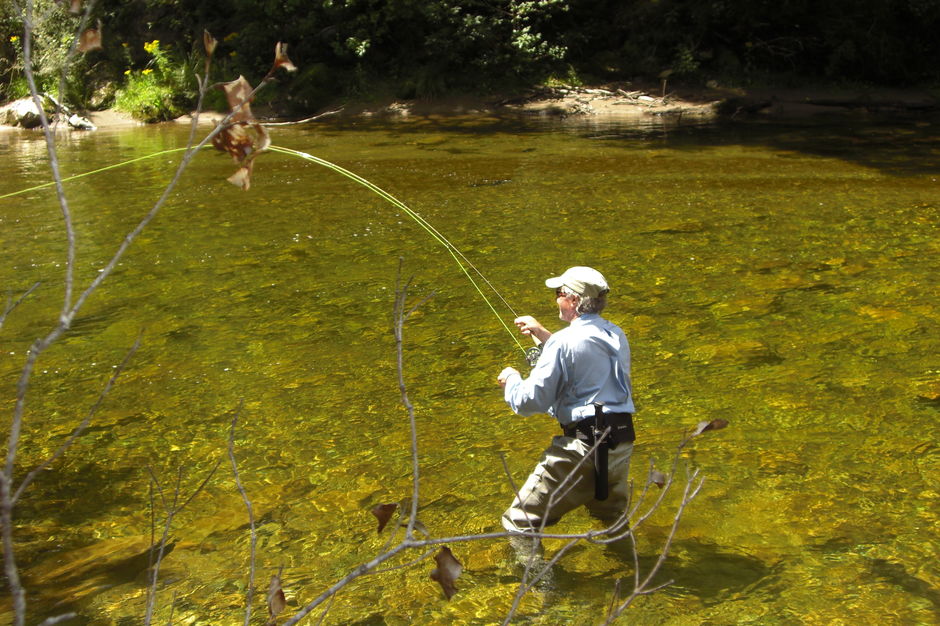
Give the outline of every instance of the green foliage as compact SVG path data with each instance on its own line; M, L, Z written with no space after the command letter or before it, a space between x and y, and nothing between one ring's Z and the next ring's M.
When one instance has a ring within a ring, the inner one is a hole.
M778 2L774 0L627 0L573 0L560 36L569 51L568 59L581 71L598 72L617 77L654 76L665 70L704 81L717 76L732 76L746 83L750 78L789 75L807 80L852 81L905 85L940 81L940 48L936 35L940 22L940 0L833 0L829 2Z
M27 97L30 93L28 84L25 76L20 75L12 77L9 83L4 86L4 92L6 97L11 100L15 100Z
M564 73L553 74L547 77L542 83L549 87L583 87L585 83L581 76L569 65Z
M176 60L161 47L158 39L144 44L143 48L151 58L142 70L125 70L126 84L115 94L115 108L132 114L136 119L147 122L163 121L172 119L186 112L187 105L191 105L194 97L195 79L185 63Z
M60 95L60 82L75 31L76 21L64 11L52 0L35 0L35 13L32 32L32 67L39 90L59 95L68 101L69 88L78 83L87 67L82 59L70 67L78 76L70 78L62 86L66 92ZM3 41L0 47L4 53L0 61L0 73L3 77L3 92L5 97L11 99L25 96L28 92L23 71L23 32L14 7L5 6L0 16L0 28L3 34Z
M99 96L107 82L123 82L121 104L149 120L171 117L187 106L194 82L173 76L175 71L198 65L185 60L200 52L203 28L220 40L216 53L217 81L243 75L255 85L269 66L275 42L287 42L300 73L278 78L282 86L264 95L279 112L309 111L340 99L382 94L425 99L453 92L483 92L524 86L554 77L570 85L573 77L610 80L658 77L665 71L688 80L728 79L740 85L770 77L905 85L940 83L940 0L842 0L780 3L773 0L371 0L130 0L97 4L93 18L103 20L106 48L79 62L78 79L65 87L70 99L80 102ZM55 0L36 0L41 18L36 25L37 50L36 69L44 88L55 89L74 22ZM20 90L21 60L11 40L16 20L7 3L0 3L0 87L7 96ZM139 42L158 40L163 60L142 49Z

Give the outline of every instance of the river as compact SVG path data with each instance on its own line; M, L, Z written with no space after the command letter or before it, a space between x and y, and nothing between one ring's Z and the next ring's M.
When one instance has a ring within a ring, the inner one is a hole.
M274 143L337 163L400 198L467 256L513 309L486 290L493 312L447 251L403 211L333 171L282 153L261 155L248 193L224 182L235 169L227 155L200 153L161 212L78 316L71 331L42 357L31 384L17 471L18 477L50 455L86 414L138 335L141 346L77 443L30 487L16 509L17 553L33 618L77 610L82 624L137 624L144 612L148 546L163 517L161 498L186 500L220 460L223 464L172 524L172 549L162 565L156 622L232 624L242 622L249 557L248 516L226 455L230 423L238 412L234 451L258 528L256 612L262 613L267 582L281 567L289 615L384 547L370 509L379 503L409 502L412 486L408 422L398 387L392 306L400 268L417 309L404 326L404 380L416 413L420 468L419 518L433 538L492 532L513 494L501 458L518 484L557 429L548 417L514 418L501 399L494 377L507 364L526 370L519 345L503 325L525 312L557 329L554 295L542 282L573 264L597 267L612 287L606 316L622 326L631 340L638 439L631 474L641 485L650 463L667 470L684 431L705 419L725 418L728 428L698 437L680 456L679 479L697 467L706 479L700 495L686 510L658 580L674 584L635 603L625 619L638 624L936 623L939 609L940 314L936 289L940 266L940 121L863 119L735 124L431 117L393 121L347 120L271 130ZM493 624L509 611L518 581L504 540L452 544L465 569L449 602L430 578L431 561L358 580L334 599L325 624ZM8 415L29 343L52 327L61 303L66 238L54 192L47 188L0 200L0 282L12 298L41 281L0 329L0 379ZM76 279L85 287L168 183L180 153L169 153L66 183L78 241ZM557 564L553 586L528 595L517 619L535 624L600 622L617 579L633 580L629 550L582 544ZM60 155L67 176L183 146L187 129L166 125L61 136ZM49 181L40 136L8 133L1 144L0 195ZM673 492L639 533L640 567L650 568L668 533L679 495ZM595 522L575 512L556 530L581 533ZM546 541L549 555L563 543Z

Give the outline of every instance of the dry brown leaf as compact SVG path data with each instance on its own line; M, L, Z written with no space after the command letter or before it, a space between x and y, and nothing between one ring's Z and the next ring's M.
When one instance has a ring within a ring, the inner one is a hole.
M707 431L724 429L728 425L728 421L720 418L719 419L700 421L692 433L692 437L697 436Z
M431 579L439 583L448 601L457 591L455 583L462 571L462 565L453 555L449 548L444 545L434 557L438 567L433 570L430 575Z
M230 183L241 188L244 192L250 189L250 179L252 171L251 161L248 161L246 165L240 168L232 175L225 180Z
M378 519L378 524L377 533L381 533L382 531L390 520L398 505L394 503L390 503L388 504L382 504L378 505L371 510L372 514Z
M244 123L230 125L218 133L212 140L213 146L218 150L226 152L231 155L236 163L242 163L254 150L254 140L249 134Z
M649 482L656 485L661 488L666 484L667 478L665 474L657 470L651 470L649 477Z
M256 141L254 144L254 152L257 153L263 152L269 148L271 144L270 136L265 127L257 123L252 125L256 135Z
M217 45L217 40L207 31L209 30L204 30L203 36L203 40L204 46L207 56L212 56Z
M280 42L276 43L275 54L276 56L273 69L275 70L282 67L286 70L292 72L297 70L297 67L292 63L287 54L287 48L288 44Z
M95 49L102 49L102 38L100 24L98 28L89 28L82 32L80 36L77 48L78 52L85 53Z
M212 145L217 149L228 153L241 168L226 180L231 183L247 191L250 186L250 178L253 171L253 162L256 156L269 147L271 142L268 132L262 125L255 123L238 122L225 128L212 138Z
M253 121L254 117L251 111L250 104L252 91L252 87L244 77L240 75L237 79L217 85L225 94L230 108L233 113L232 122L246 121Z
M280 573L273 575L269 587L267 598L270 619L272 620L268 623L273 623L274 619L283 611L286 606L286 599L281 584Z
M232 156L234 161L240 164L249 158L254 158L256 154L265 150L270 146L270 137L266 129L261 124L240 122L227 127L213 137L212 144L217 149L228 153Z

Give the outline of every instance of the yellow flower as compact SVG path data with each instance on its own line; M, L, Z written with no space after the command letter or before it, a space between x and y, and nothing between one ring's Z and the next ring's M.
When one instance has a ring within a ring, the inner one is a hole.
M151 68L147 68L143 70L142 69L142 74L146 75L152 73L153 70Z
M124 75L130 75L131 71L132 70L128 69L124 71Z
M144 50L148 53L153 54L153 52L159 48L159 40L156 39L152 41L144 44Z
M9 40L11 43L15 43L18 42L19 38L18 36L14 35L12 36L11 36Z

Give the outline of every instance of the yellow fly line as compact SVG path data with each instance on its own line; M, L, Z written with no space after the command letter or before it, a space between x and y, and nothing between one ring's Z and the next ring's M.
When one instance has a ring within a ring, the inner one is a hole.
M527 353L516 335L499 314L468 268L472 269L477 275L512 313L516 316L512 308L480 271L466 257L463 253L420 215L400 200L368 180L334 163L304 152L271 144L266 150L300 158L325 167L365 187L405 213L445 248L467 278L522 352ZM65 178L61 181L69 182L159 156L187 150L189 148L173 148L160 151ZM55 182L48 182L39 185L0 195L0 200L53 186Z

